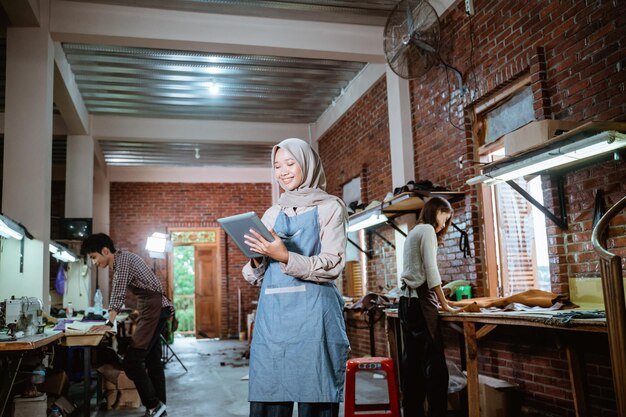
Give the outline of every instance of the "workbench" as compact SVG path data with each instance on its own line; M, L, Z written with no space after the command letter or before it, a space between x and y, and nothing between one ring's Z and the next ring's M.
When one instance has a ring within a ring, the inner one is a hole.
M477 313L448 313L440 312L441 321L463 335L467 377L468 411L469 417L480 417L479 400L478 359L478 341L499 326L518 326L553 329L561 331L607 333L606 319L572 319L568 325L557 324L551 319L563 309L554 311L520 311ZM581 366L577 352L569 343L564 342L566 354L576 417L586 417L588 413L581 375ZM389 343L390 354L396 362L399 378L401 373L400 360L402 353L402 343L401 326L398 316L397 309L387 309L386 314L386 326Z
M14 341L6 341L0 342L0 354L10 356L8 373L1 377L2 381L0 392L0 416L3 415L15 382L16 377L19 372L25 354L32 351L48 345L62 338L64 332L56 331L46 331L41 334L22 337Z
M92 348L99 346L105 335L104 333L89 334L65 334L61 342L61 345L76 349L81 349L83 353L83 417L89 417L91 414L91 373L92 369L91 364L91 353ZM100 377L98 378L97 391L97 405L100 401L101 385Z

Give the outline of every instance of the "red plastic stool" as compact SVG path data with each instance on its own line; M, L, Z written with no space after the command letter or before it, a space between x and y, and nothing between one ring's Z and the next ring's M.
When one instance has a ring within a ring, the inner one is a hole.
M361 358L351 359L347 361L345 393L345 400L344 417L356 417L360 416L373 417L401 417L394 363L391 358L383 357L372 357L370 358ZM386 373L389 403L385 404L356 404L355 397L355 385L356 373L362 371L378 372L382 371Z

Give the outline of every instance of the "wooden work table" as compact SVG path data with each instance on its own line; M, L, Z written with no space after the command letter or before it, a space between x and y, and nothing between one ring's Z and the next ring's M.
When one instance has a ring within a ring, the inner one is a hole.
M30 351L46 346L62 338L64 332L48 330L41 334L22 337L14 341L6 341L0 342L0 355L6 356L8 361L8 372L5 372L0 378L0 417L4 414L16 377L19 372L22 362L23 357Z
M500 325L547 328L562 331L586 332L607 333L606 319L572 319L567 325L559 324L552 320L555 314L564 312L558 309L557 311L540 311L477 313L448 313L440 312L441 320L457 331L463 334L467 376L468 409L469 417L480 417L479 400L478 355L478 341ZM567 357L569 373L575 411L577 417L584 417L588 415L581 375L581 365L576 350L568 343L564 343ZM396 309L390 309L385 311L387 319L387 330L391 354L398 365L398 370L400 375L399 363L402 343L401 328Z
M14 341L6 341L0 342L0 352L12 351L31 350L47 345L63 337L64 333L61 331L45 331L44 333L36 335L22 337Z

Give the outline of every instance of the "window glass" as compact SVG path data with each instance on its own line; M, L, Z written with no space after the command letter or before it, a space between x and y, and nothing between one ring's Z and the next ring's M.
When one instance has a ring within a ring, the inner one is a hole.
M486 144L490 143L502 136L534 120L533 100L531 87L527 86L517 93L511 96L507 101L487 112L485 116L486 122L486 130L484 142Z
M496 260L498 272L497 295L506 296L535 288L550 291L549 262L544 214L531 204L521 195L504 182L492 187L490 193L493 210L493 218L485 218L485 226L494 228ZM541 204L543 204L543 196L541 180L538 176L531 179L520 178L515 181ZM503 154L503 148L490 155L491 159L497 158L498 154Z
M335 281L337 288L345 295L353 297L359 297L363 295L363 287L366 274L362 267L361 258L362 253L355 247L353 243L348 242L346 246L345 259L346 257L346 265L343 276L345 279L340 278ZM356 177L342 186L342 198L348 207L351 203L361 204L361 182L360 177ZM350 241L362 246L364 243L360 237L364 233L361 231L348 233L347 237Z

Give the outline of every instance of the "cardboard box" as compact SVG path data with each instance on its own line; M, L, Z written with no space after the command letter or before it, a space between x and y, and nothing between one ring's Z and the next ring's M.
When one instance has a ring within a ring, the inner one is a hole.
M46 374L45 381L37 386L38 391L59 396L64 395L67 391L69 380L67 375L65 371L61 370L57 370Z
M107 390L105 394L107 410L116 409L135 409L141 407L141 401L137 389L125 389L119 390L115 389L113 390Z
M506 157L516 154L534 146L547 142L554 137L559 130L571 130L581 125L582 122L553 120L547 120L533 121L503 136Z
M479 375L480 417L508 417L516 415L515 407L514 394L517 384L483 375Z
M133 409L141 406L141 401L133 381L126 375L124 371L110 364L104 364L96 370L103 376L103 386L105 394L107 409Z
M107 389L105 392L106 406L107 410L109 410L113 409L117 401L118 391L117 389Z
M103 385L105 390L111 390L134 389L136 388L133 381L127 376L123 370L116 367L110 364L105 364L96 369L102 375L104 380Z
M118 391L119 393L115 409L135 409L141 407L141 402L140 398L136 389L122 389Z
M134 382L126 375L124 371L121 371L118 376L117 381L117 389L121 390L134 389L136 388Z
M36 397L27 397L15 396L14 399L13 417L47 417L47 394L42 394Z
M64 415L69 415L73 413L76 409L78 407L66 397L62 396L58 398L57 398L54 404L60 408L63 411Z

